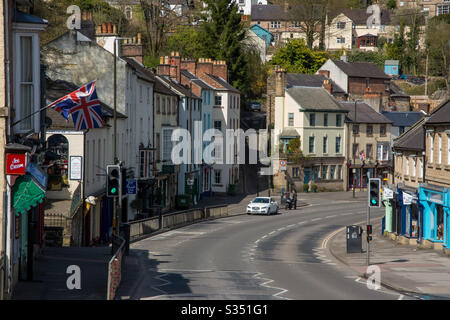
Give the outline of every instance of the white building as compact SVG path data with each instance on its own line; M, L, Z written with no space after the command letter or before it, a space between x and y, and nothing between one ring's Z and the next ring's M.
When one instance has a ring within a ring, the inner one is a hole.
M251 15L252 7L254 5L267 5L267 0L236 0L237 3L239 8L239 13L245 15Z

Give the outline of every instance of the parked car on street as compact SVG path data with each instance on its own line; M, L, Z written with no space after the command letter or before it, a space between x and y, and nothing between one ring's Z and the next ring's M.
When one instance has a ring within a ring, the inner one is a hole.
M247 211L246 209L247 214L265 214L269 215L273 213L278 215L278 210L279 208L278 204L273 198L269 197L257 197L251 201L247 207Z
M261 104L257 102L252 102L250 105L250 110L253 111L261 111Z

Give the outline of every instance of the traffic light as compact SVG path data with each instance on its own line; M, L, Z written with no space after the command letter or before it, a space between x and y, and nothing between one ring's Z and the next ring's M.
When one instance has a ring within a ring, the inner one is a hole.
M119 197L121 185L120 180L121 182L121 177L120 166L118 165L108 165L107 168L107 197Z
M367 234L370 235L372 234L372 225L367 225Z
M369 196L368 194L369 200L369 207L378 207L379 209L381 202L381 180L377 178L375 179L370 179L369 182L369 186L368 190Z

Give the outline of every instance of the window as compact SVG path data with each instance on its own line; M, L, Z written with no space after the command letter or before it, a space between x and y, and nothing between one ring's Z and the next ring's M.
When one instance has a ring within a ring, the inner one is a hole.
M298 167L294 167L296 168L292 168L292 177L297 178L299 177L299 173L300 171Z
M337 154L341 153L341 137L336 137L336 142L335 146L336 152Z
M447 135L447 165L450 165L450 135Z
M177 113L177 102L176 98L172 98L173 114L176 115Z
M290 27L293 28L299 28L300 26L300 22L296 21L292 21Z
M288 113L288 126L294 126L294 113Z
M222 131L222 122L220 121L214 121L214 128L220 131Z
M438 164L441 164L442 162L442 137L440 134L438 138L439 145L438 154Z
M343 37L337 37L336 42L336 43L340 44L344 44L345 42L345 38Z
M341 114L337 114L336 117L336 125L337 127L341 127L342 125L342 116Z
M370 86L370 82L369 78L366 78L366 88L369 88ZM362 46L365 46L365 41L362 41Z
M335 180L335 175L336 165L331 165L330 168L330 180Z
M281 22L279 21L271 21L270 26L270 28L274 29L275 28L281 28Z
M171 154L173 146L173 144L171 138L173 129L163 129L163 139L162 143L163 147L163 155L162 159L163 161L171 163Z
M337 179L340 180L342 179L342 165L338 165L337 175Z
M142 103L143 101L143 88L141 84L139 87L139 102Z
M215 96L215 106L221 106L222 104L222 96L217 96L219 95Z
M158 95L156 99L156 110L157 114L160 114L160 96Z
M23 119L18 125L19 130L26 131L32 129L34 117L25 118L34 112L34 104L36 103L35 90L36 80L35 67L33 61L33 37L29 36L18 36L18 45L17 72L19 80L18 85L18 93L16 101L16 113L15 120L17 121Z
M420 168L419 177L422 178L423 178L423 161L424 160L420 159Z
M310 126L314 127L315 125L315 115L316 114L312 113L310 115Z
M399 135L403 134L405 131L405 127L404 126L400 126L399 129Z
M372 144L367 144L366 147L366 157L367 159L371 159L372 157L372 148L373 150Z
M413 176L416 177L416 172L417 160L418 159L414 158L413 165Z
M323 153L326 154L327 152L327 137L323 137Z
M448 14L450 13L450 5L440 5L438 6L437 7L437 15L441 15Z
M320 166L313 166L312 180L318 180L319 176Z
M345 29L346 25L346 22L337 22L337 29Z
M379 143L377 146L377 160L382 161L388 161L389 143Z
M432 163L433 163L434 153L434 139L432 134L430 134L430 149L429 162Z
M314 137L309 137L309 153L314 153Z
M359 157L358 151L359 149L359 144L353 144L353 153L352 153L355 157Z
M161 145L160 134L158 133L156 133L156 154L155 161L159 161L160 159L161 154L161 150L160 145Z
M217 184L221 184L221 170L214 170L214 183Z
M409 157L406 157L406 169L405 167L406 171L406 175L409 175Z
M353 128L353 134L355 135L359 134L359 125L353 125L352 130Z
M328 114L325 113L324 116L324 126L327 127L328 125Z
M327 165L323 165L322 168L322 180L326 180L327 178L328 171L328 167Z
M151 88L147 87L147 104L150 104L150 89Z
M151 166L150 168L151 162L151 151L145 150L140 150L139 154L140 154L139 160L139 164L140 178L146 178L150 176L150 174Z
M366 132L367 136L370 136L368 137L372 136L373 132L373 126L371 125L367 125L366 128Z
M386 125L380 125L380 136L386 136Z

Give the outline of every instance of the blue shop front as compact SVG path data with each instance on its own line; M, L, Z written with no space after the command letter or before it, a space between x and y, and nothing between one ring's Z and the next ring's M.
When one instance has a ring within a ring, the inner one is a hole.
M437 186L429 184L422 184L419 189L419 201L423 208L423 239L427 240L434 243L442 243L447 248L449 248L450 203L450 190L441 186Z

